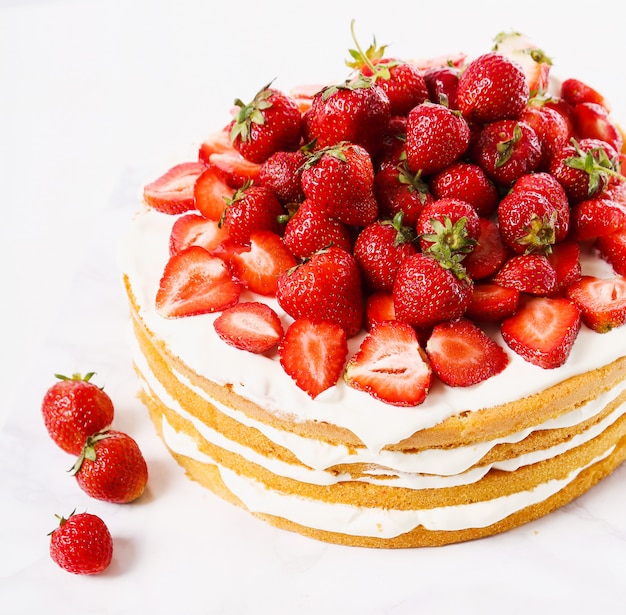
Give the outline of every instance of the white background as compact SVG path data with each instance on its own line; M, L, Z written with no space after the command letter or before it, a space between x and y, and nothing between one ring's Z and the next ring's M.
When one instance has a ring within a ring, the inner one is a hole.
M282 87L344 78L352 17L362 44L389 44L389 55L419 58L460 51L474 55L489 50L495 33L513 29L527 34L554 59L556 74L581 78L603 92L619 113L626 110L625 42L618 1L600 3L493 0L482 2L349 1L279 2L275 0L230 2L110 0L0 0L0 263L0 427L5 424L0 461L0 613L48 612L127 613L132 606L151 613L359 613L524 612L547 605L563 611L616 613L626 554L622 470L575 505L527 528L487 541L444 549L388 553L336 548L277 532L188 484L163 452L142 410L119 415L118 424L140 438L152 468L150 493L132 510L85 502L63 473L72 463L50 444L41 428L38 404L54 373L96 370L119 406L135 410L134 381L122 334L125 311L115 263L115 246L144 183L177 162L194 156L202 138L225 122L234 98L250 99L269 80ZM76 504L102 513L117 531L116 562L106 576L84 579L62 573L47 559L45 532L50 531L54 513L69 513ZM529 605L533 593L543 601Z

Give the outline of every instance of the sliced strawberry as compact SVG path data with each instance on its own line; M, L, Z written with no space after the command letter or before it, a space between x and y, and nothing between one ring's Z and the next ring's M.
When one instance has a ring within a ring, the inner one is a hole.
M373 327L364 339L358 351L349 361L346 367L344 378L348 385L358 390L367 392L378 400L397 406L417 406L425 400L432 382L432 372L425 353L420 346L414 329L406 323L398 321L386 321Z
M505 318L512 315L516 310L518 306L520 293L517 289L505 287L491 282L479 282L474 285L471 302L466 313L467 317L477 321L494 322L500 322Z
M268 351L277 345L283 337L283 328L280 318L272 308L261 302L250 301L236 304L224 310L214 322L214 328L219 337L227 343L239 349L254 353L262 353Z
M623 138L622 134L613 120L609 117L609 113L603 105L591 102L582 102L574 106L572 112L572 117L574 124L574 128L578 139L589 138L599 139L612 145L618 153L622 148L623 144Z
M587 84L575 78L570 78L563 81L561 85L561 98L571 105L574 106L581 103L589 102L599 104L610 110L610 106L602 94Z
M250 291L267 296L275 295L279 276L283 273L296 266L297 262L285 244L280 236L271 231L260 230L250 233L250 245L240 245L227 242L222 246L222 253L218 252L230 265L234 274Z
M339 325L326 321L314 321L307 319L296 319L288 328L279 346L279 356L281 365L287 374L295 381L296 385L308 394L311 398L315 398L324 391L337 383L345 364L348 350L346 333Z
M225 153L232 152L234 149L230 140L229 131L225 129L223 130L214 132L205 139L199 148L198 157L200 161L208 165L209 163L210 156L215 153Z
M228 234L226 230L220 227L217 221L208 219L203 216L196 213L189 213L177 218L172 227L170 235L170 256L192 245L198 245L211 252L217 248L228 238Z
M486 278L498 271L505 261L508 255L508 251L502 240L497 224L492 220L485 218L480 218L480 232L478 241L471 253L464 258L463 264L471 278L478 280Z
M209 157L209 165L219 169L225 178L229 186L236 188L240 188L248 181L257 181L261 165L247 160L233 148L233 151L211 153Z
M504 320L501 326L502 337L509 347L526 361L545 369L557 368L565 363L578 334L581 324L581 314L579 309L570 299L560 298L533 297L512 316Z
M390 292L381 291L373 293L367 297L366 304L366 312L365 317L367 330L371 330L374 325L389 320L395 320L395 312L393 300L393 294Z
M169 214L179 214L195 208L194 187L196 180L207 167L201 162L186 162L174 166L157 179L145 186L143 194L145 202L154 209Z
M502 286L516 289L520 292L536 295L549 295L555 291L557 282L556 273L546 256L537 254L522 254L509 258L493 278L493 282Z
M603 259L609 263L617 274L626 275L626 227L625 229L608 235L604 236L598 238L595 245Z
M580 278L581 274L580 252L580 247L578 243L574 241L566 241L555 245L554 246L551 253L547 257L556 274L556 282L554 292L559 292L565 288L570 284Z
M197 178L194 188L195 206L205 218L218 221L220 220L227 205L227 200L232 198L235 193L235 189L228 185L221 172L214 166L204 167L203 171Z
M606 279L598 278L594 276L584 276L568 287L566 294L580 309L583 323L598 333L605 333L624 324L626 320L626 278L622 276Z
M450 386L463 387L479 383L503 371L509 362L509 358L503 348L494 341L481 329L469 320L462 318L455 321L449 321L435 326L426 344L426 350L432 368L439 379Z
M191 246L169 258L166 264L156 297L156 305L158 313L167 318L183 317L224 310L237 302L241 291L241 284L234 280L226 263L218 257L213 256L203 248L196 246Z

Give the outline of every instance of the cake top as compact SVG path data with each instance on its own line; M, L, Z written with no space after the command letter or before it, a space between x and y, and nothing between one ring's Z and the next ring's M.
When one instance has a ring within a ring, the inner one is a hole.
M200 147L198 159L181 163L144 188L145 211L137 220L122 263L148 323L193 367L217 382L238 384L236 369L245 374L245 396L280 411L297 412L301 419L336 421L337 410L360 413L359 422L375 408L366 440L377 440L378 408L385 407L387 422L404 422L407 411L414 413L413 430L432 425L451 415L519 398L622 356L626 341L626 278L626 189L621 171L623 138L602 95L577 79L554 82L549 58L520 34L498 35L494 49L470 61L463 56L418 62L385 57L386 48L351 49L347 80L322 87L300 88L287 94L266 84L248 105L236 98L234 112ZM215 340L210 349L183 339L199 327Z

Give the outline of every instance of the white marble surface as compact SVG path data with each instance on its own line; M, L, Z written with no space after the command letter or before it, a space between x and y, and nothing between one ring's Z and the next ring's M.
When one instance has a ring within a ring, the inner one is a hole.
M160 444L135 393L137 387L124 340L126 311L115 258L115 244L134 208L133 201L145 181L172 163L194 154L197 143L213 129L235 97L248 98L271 79L284 86L342 77L349 41L349 21L355 17L362 42L369 43L373 34L396 54L415 57L462 50L477 53L487 49L495 33L513 28L526 33L554 57L559 75L580 77L604 91L617 110L626 108L626 83L618 75L626 51L619 19L599 18L603 28L587 34L587 2L553 3L526 1L521 15L513 1L421 5L403 0L382 8L370 1L291 3L281 19L282 1L211 3L189 0L161 2L131 0L89 1L0 1L0 165L4 220L0 228L0 262L3 290L0 305L0 613L56 613L316 614L321 612L355 614L549 612L623 614L626 548L626 471L624 467L573 504L540 521L496 538L436 550L378 551L336 547L275 530L188 482ZM123 507L89 500L66 472L73 460L50 443L38 410L53 373L94 370L116 404L115 426L132 434L143 448L150 468L149 489L138 502ZM59 570L48 557L48 533L55 525L54 513L69 514L73 508L99 513L110 526L115 542L114 563L99 577L76 577ZM617 1L602 4L614 11Z

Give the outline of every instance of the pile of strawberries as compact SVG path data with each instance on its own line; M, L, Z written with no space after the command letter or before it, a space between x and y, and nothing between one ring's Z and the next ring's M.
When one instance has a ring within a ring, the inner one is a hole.
M57 374L57 380L46 392L42 401L42 414L47 431L51 438L61 449L78 458L71 470L80 488L91 497L103 501L120 504L132 502L143 494L148 478L148 468L140 448L134 439L125 433L110 428L114 418L114 406L110 397L103 389L90 381L95 373L91 372L84 375L76 374L70 377ZM72 514L67 518L58 516L59 525L51 534L50 555L62 568L77 574L93 574L101 572L110 564L113 548L111 535L105 523L95 515L86 513Z
M547 95L551 60L517 32L497 36L495 49L469 62L464 56L417 62L385 57L385 47L360 48L353 33L356 49L350 51L350 73L346 82L285 93L267 84L248 105L237 99L231 122L201 145L198 160L180 163L143 189L147 205L173 216L169 257L156 298L157 311L167 319L220 311L214 327L223 340L248 352L276 353L286 373L313 398L341 379L389 404L412 406L424 401L435 377L450 386L470 386L503 371L510 359L499 337L486 334L499 327L504 344L530 362L550 370L565 363L582 324L602 333L626 322L626 184L622 175L623 139L601 94L577 79L566 79L556 95ZM607 280L581 274L581 254L594 250L614 267L614 275ZM291 319L285 324L262 297L273 297ZM349 358L347 340L365 330L360 349ZM259 301L241 301L243 288L261 296Z

